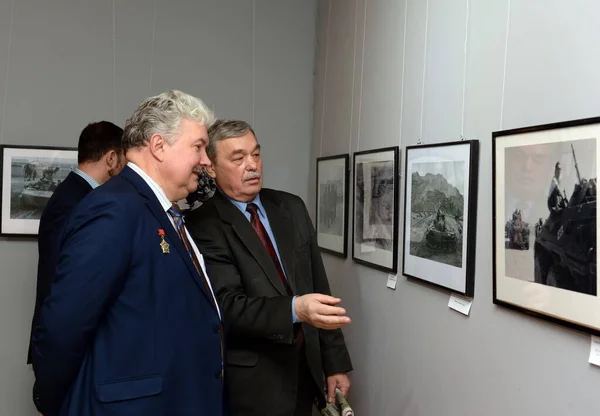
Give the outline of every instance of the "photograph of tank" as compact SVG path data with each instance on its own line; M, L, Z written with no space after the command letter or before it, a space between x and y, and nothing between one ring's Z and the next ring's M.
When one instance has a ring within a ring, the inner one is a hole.
M458 267L462 265L464 197L465 178L464 161L413 163L411 205L410 254L420 257Z
M317 158L316 216L317 243L322 250L345 258L347 254L347 229L349 178L349 154L344 154Z
M358 152L354 153L353 252L353 259L383 270L391 271L396 269L397 249L397 202L398 196L397 173L398 147Z
M77 165L77 150L68 150L4 146L2 160L2 234L37 234L37 227L44 208L56 188Z
M597 296L595 252L596 238L595 234L596 214L596 139L577 140L512 147L505 149L505 160L508 167L505 171L505 214L507 219L505 229L505 268L507 276Z
M493 260L493 303L562 325L600 336L600 298L598 294L596 205L600 127L600 116L493 132L493 237L494 245Z
M404 240L402 269L405 276L426 282L468 297L474 296L477 199L477 192L479 165L479 140L462 140L461 141L420 144L406 147L404 210Z

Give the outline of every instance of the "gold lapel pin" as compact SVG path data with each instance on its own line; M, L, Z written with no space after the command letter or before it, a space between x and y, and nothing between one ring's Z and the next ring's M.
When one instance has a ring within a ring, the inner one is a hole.
M160 245L163 254L168 254L170 253L169 249L169 245L165 240L165 233L163 229L158 229L158 235L159 235L161 239Z

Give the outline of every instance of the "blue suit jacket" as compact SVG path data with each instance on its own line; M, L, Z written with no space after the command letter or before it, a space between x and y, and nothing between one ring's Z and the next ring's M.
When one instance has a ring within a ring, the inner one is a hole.
M36 296L31 328L32 332L37 322L41 307L49 292L51 284L54 280L56 266L58 261L60 237L66 220L75 206L92 190L91 185L83 178L72 171L60 185L56 188L48 202L40 219L38 235L38 262ZM27 363L31 364L31 342L28 351Z
M153 192L138 174L127 166L123 172L86 196L74 210L65 227L56 278L41 313L40 322L33 334L33 366L41 411L47 416L129 416L133 415L216 416L223 414L221 340L219 317L176 231ZM170 252L162 253L159 229L164 231Z

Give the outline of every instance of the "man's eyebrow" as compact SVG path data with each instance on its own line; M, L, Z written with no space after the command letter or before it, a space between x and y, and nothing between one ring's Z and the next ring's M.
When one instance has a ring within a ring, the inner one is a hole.
M244 150L242 149L234 149L231 153L230 151L230 156L233 156L239 154L243 154L244 152Z

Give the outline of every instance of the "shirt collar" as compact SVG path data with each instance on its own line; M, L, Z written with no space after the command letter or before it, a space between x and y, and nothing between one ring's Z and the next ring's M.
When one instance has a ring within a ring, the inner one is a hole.
M265 211L260 198L260 194L257 194L253 200L249 202L243 202L235 200L226 195L225 193L221 191L223 195L233 203L242 213L246 213L246 208L249 203L253 203L257 205L259 214L260 215L264 217L265 215Z
M85 180L92 188L93 189L94 189L101 185L92 177L78 168L76 166L73 170L73 172Z
M148 185L155 195L159 201L164 211L167 212L171 207L173 203L168 199L163 189L146 173L138 166L130 161L126 164L139 175L142 177L142 178Z

